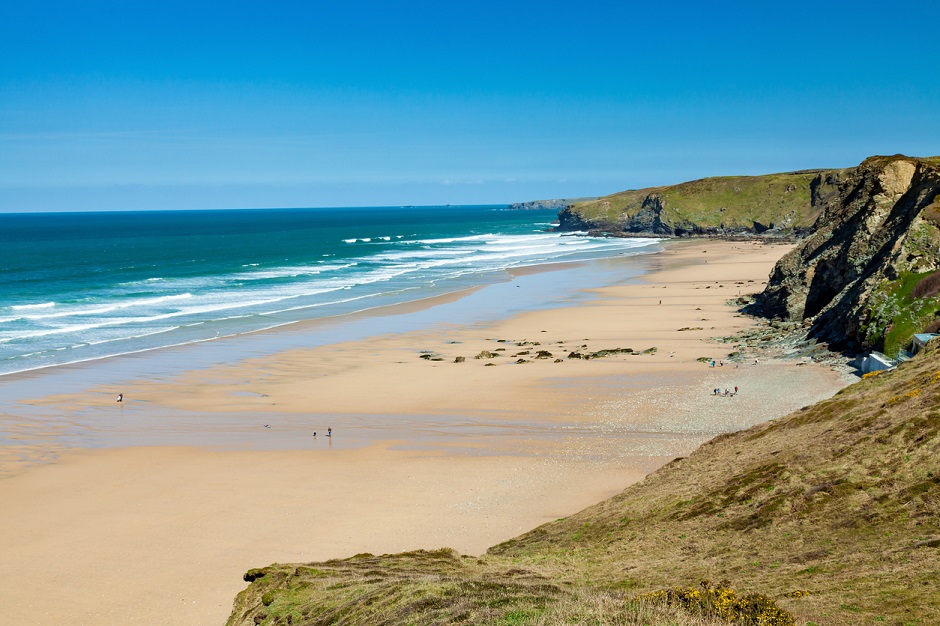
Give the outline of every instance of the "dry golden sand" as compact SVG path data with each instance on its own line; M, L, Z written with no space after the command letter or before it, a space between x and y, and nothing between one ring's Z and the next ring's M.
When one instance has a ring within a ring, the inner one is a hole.
M489 326L439 326L425 331L287 352L184 375L173 381L143 380L121 389L127 396L126 415L147 407L132 423L158 429L164 416L174 415L196 433L218 428L292 440L289 450L223 450L176 446L62 451L55 462L23 470L10 455L0 456L0 470L13 475L0 481L0 567L9 577L0 590L5 622L27 624L222 624L246 569L274 562L323 560L363 552L382 553L448 546L471 555L514 535L610 496L656 467L718 433L775 417L835 392L845 381L821 366L777 363L708 369L697 357L722 358L731 347L711 341L753 324L725 303L729 297L758 290L785 247L699 240L672 246L646 259L653 272L640 281L596 290L593 298L571 307L531 312ZM77 395L39 399L52 408L107 402L116 389L91 389ZM655 346L656 354L622 355L588 361L567 359L568 352L627 347L640 350ZM736 398L712 398L710 388L742 386ZM496 359L473 359L477 352L505 348ZM538 349L551 350L553 359L531 360ZM445 360L420 360L421 350ZM42 442L25 439L24 447L42 448ZM322 436L327 425L335 429L332 441Z

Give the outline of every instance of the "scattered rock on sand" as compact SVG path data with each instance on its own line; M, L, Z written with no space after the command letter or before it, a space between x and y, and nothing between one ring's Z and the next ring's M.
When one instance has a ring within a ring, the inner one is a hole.
M456 363L462 363L466 360L464 356L457 356L454 361Z
M482 359L487 358L485 359L494 358L500 355L496 354L487 350L483 350L473 358L478 359Z

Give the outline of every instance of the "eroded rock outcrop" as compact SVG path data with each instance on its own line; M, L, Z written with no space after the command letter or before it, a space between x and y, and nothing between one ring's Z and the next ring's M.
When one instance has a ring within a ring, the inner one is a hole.
M831 195L814 225L814 232L799 246L779 261L760 300L765 314L793 321L802 321L809 329L809 335L844 350L876 348L894 350L940 314L936 299L914 296L916 284L940 268L940 208L937 198L940 187L940 158L921 159L897 156L869 158L842 180L837 193Z

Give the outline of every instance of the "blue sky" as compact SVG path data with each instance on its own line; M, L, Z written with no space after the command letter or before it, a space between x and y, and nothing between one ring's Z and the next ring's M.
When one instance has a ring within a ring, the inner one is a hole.
M940 2L656 2L317 2L164 2L4 0L0 5L0 211L151 209L497 203L545 198L589 196L707 176L855 165L870 154L940 154Z

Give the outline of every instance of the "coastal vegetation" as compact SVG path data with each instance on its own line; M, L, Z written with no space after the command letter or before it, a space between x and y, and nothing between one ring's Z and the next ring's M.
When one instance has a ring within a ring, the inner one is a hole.
M647 233L665 235L691 235L775 232L793 234L808 232L818 216L822 206L835 192L843 170L810 170L799 172L754 176L730 176L709 178L673 185L620 192L591 201L572 203L559 214L560 230L587 230L621 234Z
M860 338L865 345L882 347L884 354L894 355L910 345L912 336L919 332L936 332L940 327L940 302L935 289L925 290L921 287L934 283L939 276L934 272L923 274L912 272L903 272L895 281L883 280L877 283L871 291L866 318L860 328Z
M927 352L893 371L865 378L830 399L744 431L718 436L686 458L679 458L609 500L493 547L482 558L461 556L447 549L378 556L362 555L323 563L276 565L247 572L250 585L238 596L229 624L561 624L708 624L717 623L794 624L928 624L940 622L940 594L935 585L940 559L940 353L929 346ZM704 609L691 590L708 597L745 598L764 613L763 621Z

